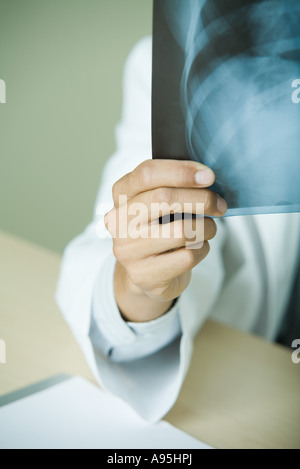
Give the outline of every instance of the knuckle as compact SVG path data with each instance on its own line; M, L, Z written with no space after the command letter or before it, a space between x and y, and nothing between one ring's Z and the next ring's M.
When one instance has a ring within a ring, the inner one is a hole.
M141 185L147 187L151 186L151 182L153 177L153 171L150 164L148 160L139 165L138 169L138 173L139 181Z
M118 181L114 183L112 187L112 195L114 203L116 203L118 198L119 192L119 183Z
M121 262L123 260L124 254L124 247L122 246L118 243L114 243L113 248L113 254L116 259Z
M175 173L174 177L176 186L180 187L184 187L186 182L189 180L190 172L191 171L187 170L183 167L179 168L178 169Z
M165 187L160 187L156 189L153 192L152 202L160 204L164 203L165 204L171 205L172 201L172 195L173 197L172 190L172 189Z
M105 216L105 224L106 228L112 237L115 238L116 236L116 211L114 208L108 212L107 213Z
M127 268L127 272L130 279L133 284L137 287L142 289L144 285L144 282L143 277L141 274L140 270L136 264L132 264Z
M203 199L204 205L204 209L206 213L210 213L213 208L214 205L213 200L213 196L214 198L212 191L208 190L205 190L204 193L204 201Z

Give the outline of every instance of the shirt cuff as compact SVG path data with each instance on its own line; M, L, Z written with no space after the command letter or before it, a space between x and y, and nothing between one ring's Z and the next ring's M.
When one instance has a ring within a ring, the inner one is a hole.
M111 252L104 262L96 280L94 292L92 316L90 336L94 346L105 355L110 357L114 361L127 361L137 359L151 354L156 352L169 344L179 336L181 332L179 309L180 298L175 304L167 313L157 319L145 323L126 322L122 317L115 299L114 292L114 276L116 260Z

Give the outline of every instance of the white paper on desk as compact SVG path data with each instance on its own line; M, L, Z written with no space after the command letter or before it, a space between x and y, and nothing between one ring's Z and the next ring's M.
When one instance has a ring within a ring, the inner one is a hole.
M164 448L173 449L209 449L209 447L165 422L151 425L142 420L128 405L117 398L102 391L82 378L76 377L63 382L38 393L12 403L0 408L0 449L101 449L160 449Z

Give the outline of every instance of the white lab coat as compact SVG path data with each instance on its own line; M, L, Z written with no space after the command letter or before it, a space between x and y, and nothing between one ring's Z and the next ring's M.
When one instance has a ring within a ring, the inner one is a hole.
M178 395L191 359L194 335L208 317L242 330L256 333L271 341L276 337L289 298L299 250L300 228L300 214L263 215L227 218L218 222L218 235L211 242L211 251L207 258L194 269L191 282L172 310L157 320L142 324L125 323L121 317L114 298L113 281L115 261L112 251L112 241L109 236L99 238L99 231L103 225L103 215L97 216L96 209L94 219L84 232L69 244L64 254L56 296L58 304L81 347L88 363L97 379L102 386L128 402L141 416L150 421L157 421L172 407ZM138 43L127 60L124 76L124 98L122 119L116 130L117 151L106 164L96 205L100 203L112 208L111 188L114 182L145 159L151 158L151 38L146 38Z

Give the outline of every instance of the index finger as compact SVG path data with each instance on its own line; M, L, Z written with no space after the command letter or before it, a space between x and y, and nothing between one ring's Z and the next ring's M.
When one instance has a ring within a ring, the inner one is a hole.
M188 188L205 188L211 186L215 179L214 172L208 167L200 163L193 161L161 159L163 160L156 159L154 160L146 160L134 169L135 170L125 175L113 185L113 197L115 205L118 206L118 200L120 195L126 195L129 199L141 193L161 187Z

